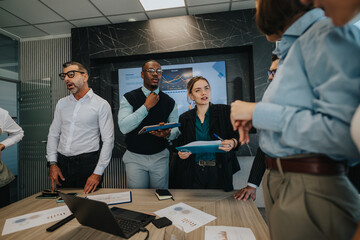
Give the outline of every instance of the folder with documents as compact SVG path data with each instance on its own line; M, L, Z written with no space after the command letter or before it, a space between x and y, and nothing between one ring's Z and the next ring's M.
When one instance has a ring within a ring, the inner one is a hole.
M166 129L178 127L180 126L180 123L164 123L166 124L161 124L146 126L141 129L138 133L139 134L148 133L148 132L157 130L162 129Z
M213 141L195 141L190 143L176 148L179 151L190 152L193 154L197 153L214 152L220 152L224 153L225 151L219 149L219 147L221 142L220 140L217 140Z

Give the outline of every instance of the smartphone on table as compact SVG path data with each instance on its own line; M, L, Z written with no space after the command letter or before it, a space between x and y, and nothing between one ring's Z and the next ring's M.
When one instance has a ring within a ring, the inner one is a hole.
M55 199L59 197L59 191L55 190L53 191L49 189L44 189L41 194L36 197L38 199Z

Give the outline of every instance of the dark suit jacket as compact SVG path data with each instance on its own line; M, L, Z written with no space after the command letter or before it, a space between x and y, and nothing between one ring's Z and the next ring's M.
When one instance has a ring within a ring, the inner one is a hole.
M233 130L230 120L230 106L221 104L210 104L209 110L210 115L209 132L210 136L215 140L218 140L213 136L214 132L224 139L239 138L238 132ZM231 151L226 153L216 153L216 166L218 170L218 177L220 185L226 191L233 191L232 177L234 173L240 170L240 167L234 150ZM174 181L174 188L192 188L195 165L194 155L190 155L188 159L182 160L177 155L174 159L173 167L174 169L172 178ZM181 134L175 142L175 146L181 146L196 140L195 124L196 114L196 109L192 109L182 114L179 119L180 125L181 123L180 130Z
M257 151L256 155L253 162L249 177L248 182L249 183L256 184L254 185L260 186L261 181L263 177L264 173L266 169L265 160L265 154L259 147Z

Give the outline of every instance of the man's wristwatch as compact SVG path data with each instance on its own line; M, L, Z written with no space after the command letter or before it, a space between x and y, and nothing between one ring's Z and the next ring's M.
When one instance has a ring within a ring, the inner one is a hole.
M47 165L48 169L51 165L55 165L58 163L53 161L51 162L47 161Z

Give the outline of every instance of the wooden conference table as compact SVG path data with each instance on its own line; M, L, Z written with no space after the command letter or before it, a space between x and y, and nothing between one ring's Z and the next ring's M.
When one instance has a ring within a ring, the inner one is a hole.
M269 239L269 230L253 201L237 201L232 196L234 192L225 192L221 190L190 190L176 189L170 190L175 200L170 199L159 201L155 195L155 189L101 189L91 195L128 191L132 191L132 203L121 204L116 206L146 213L151 213L177 203L183 202L202 211L217 217L215 220L207 224L209 226L233 226L250 228L257 239L264 240ZM78 220L74 219L69 222L52 233L46 232L46 228L50 227L54 222L3 236L0 236L0 239L103 239L122 239L119 237L78 224ZM36 194L0 209L0 233L1 235L6 219L26 214L56 207L63 206L65 203L58 203L53 199L36 199L35 197L40 194ZM149 240L162 240L165 232L165 228L157 229L151 222L147 227L150 233ZM185 239L193 239L199 240L204 239L206 233L203 226L185 235ZM136 234L130 239L139 240L145 239L146 233L141 232ZM81 190L65 190L62 192L78 192L79 196L85 196Z

